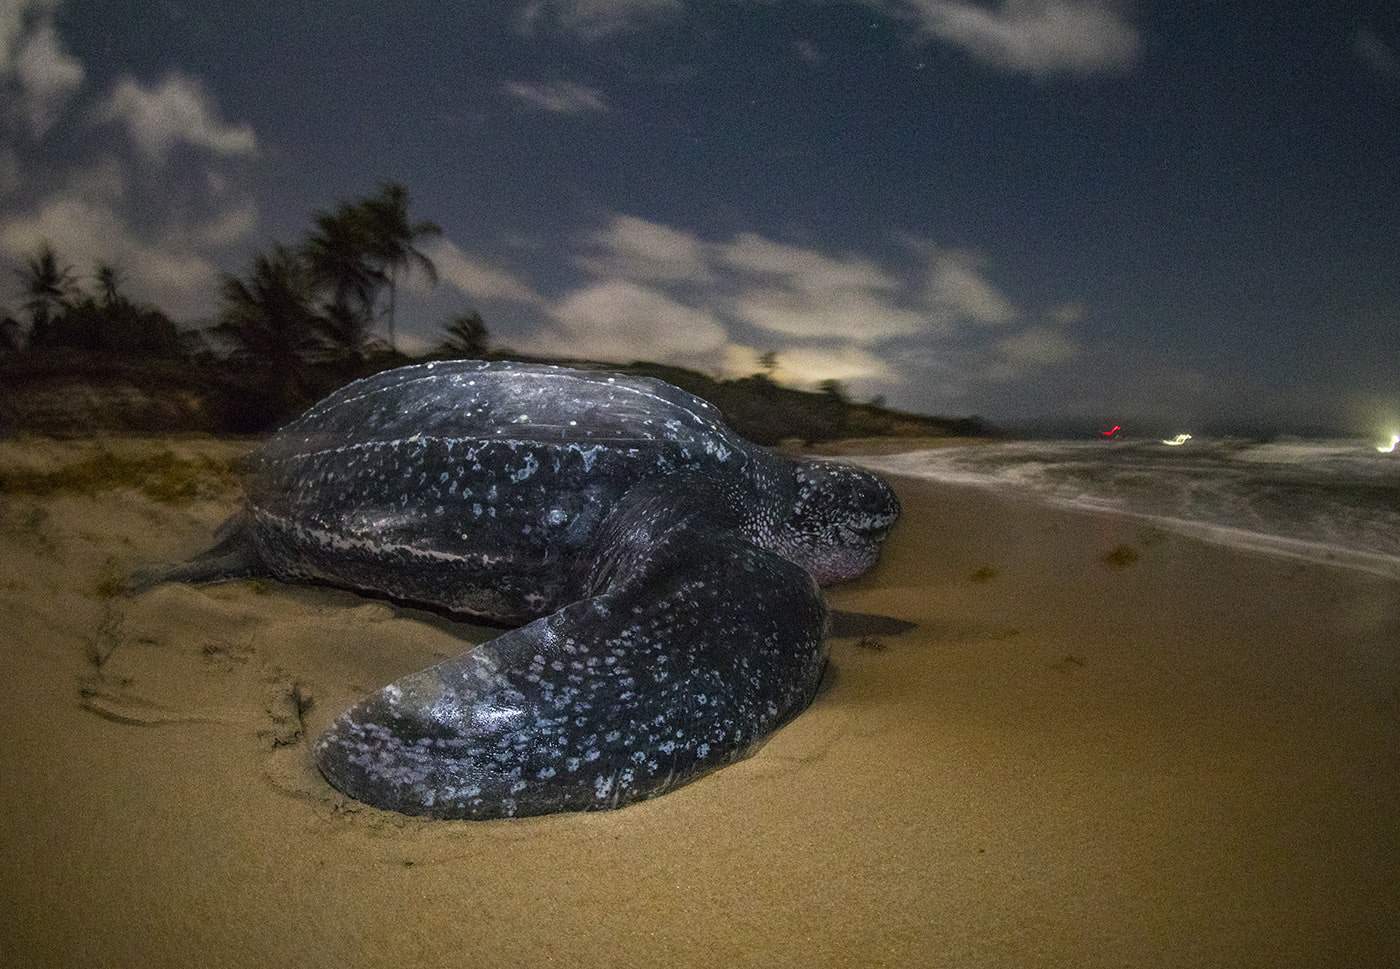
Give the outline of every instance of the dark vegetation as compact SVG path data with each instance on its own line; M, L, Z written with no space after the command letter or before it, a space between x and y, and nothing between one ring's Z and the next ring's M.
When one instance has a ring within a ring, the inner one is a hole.
M528 356L492 346L482 315L468 308L442 324L443 341L428 354L409 356L396 348L396 288L411 271L436 281L435 267L417 245L442 231L434 223L409 219L407 190L387 182L373 195L314 213L312 227L298 246L275 245L254 257L246 273L222 278L218 318L203 328L179 327L157 307L135 302L123 292L119 267L99 263L84 284L51 246L43 245L17 274L24 320L0 311L0 432L19 430L72 434L103 430L253 434L269 431L342 384L383 370L422 360L463 358L546 362L658 377L712 402L741 435L765 445L792 438L811 443L851 437L985 435L994 431L979 418L935 418L889 410L880 398L864 403L852 401L839 381L825 381L816 392L786 388L773 380L778 354L765 353L758 373L739 379L724 380L693 370L640 361L627 364ZM38 483L6 480L0 488L36 488Z
M209 457L183 459L167 451L141 456L125 455L104 450L88 458L48 471L0 469L0 494L45 497L56 494L91 494L112 489L127 487L135 488L154 501L166 504L176 504L200 498L216 497L234 486L235 472L232 466Z

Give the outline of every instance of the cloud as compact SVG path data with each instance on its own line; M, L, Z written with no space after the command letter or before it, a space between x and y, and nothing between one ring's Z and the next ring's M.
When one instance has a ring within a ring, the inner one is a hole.
M600 230L586 237L587 250L574 261L597 279L615 279L650 285L704 286L706 300L723 316L784 337L817 340L841 339L855 345L868 346L894 337L969 323L1001 323L1017 317L1017 310L982 273L972 255L938 248L920 240L904 239L927 263L925 278L907 279L862 256L833 254L773 240L753 232L741 232L726 242L708 242L691 233L633 216L616 215Z
M741 233L729 243L713 246L715 263L730 271L733 276L728 309L737 318L755 327L788 336L822 339L841 338L860 344L871 344L890 337L916 332L928 326L929 317L922 307L908 304L909 288L872 261L856 256L833 256L816 250L777 242L752 233Z
M750 325L775 333L798 338L844 338L858 344L870 344L895 336L915 333L927 323L927 317L919 311L897 307L867 292L853 289L834 290L824 294L814 294L792 289L745 289L730 302L732 314Z
M1080 348L1072 339L1050 327L1033 327L1002 340L998 345L1003 355L1013 363L1046 366L1065 362L1078 354Z
M1400 56L1383 41L1371 30L1364 28L1358 30L1353 43L1353 51L1364 64L1379 75L1390 79L1400 78Z
M82 65L74 58L64 52L52 26L45 24L31 34L16 58L15 70L24 94L23 110L35 135L43 135L52 125L71 95L81 84L85 73Z
M429 251L444 280L475 299L502 298L534 306L541 315L530 335L509 340L526 351L621 361L645 358L694 367L732 377L758 373L760 353L771 349L778 353L777 379L790 385L813 386L827 379L878 385L906 384L915 374L937 379L942 397L988 382L1002 382L1070 360L1080 352L1078 344L1056 327L1072 324L1085 313L1082 304L1069 301L1036 314L1044 321L1006 336L1005 329L1028 316L987 276L984 261L975 254L911 237L896 238L904 257L893 263L855 253L834 253L744 232L716 242L677 227L617 213L578 240L579 252L572 261L585 277L555 299L541 296L526 283L441 239Z
M1053 327L1035 326L1000 340L996 346L996 357L986 365L983 376L992 382L1008 382L1023 377L1028 371L1056 366L1075 358L1081 351L1080 346L1072 339Z
M182 172L157 171L150 164L127 170L117 155L103 154L103 139L83 137L79 157L60 166L13 143L0 145L0 264L8 273L44 243L53 244L61 259L85 277L99 261L118 265L134 299L153 301L177 317L188 318L213 311L220 272L214 258L246 236L257 224L257 208L245 192L210 194L201 183L192 193ZM56 124L85 80L85 67L65 49L54 22L55 0L0 0L0 125L41 137ZM194 78L172 73L160 85L144 87L128 77L121 78L109 95L86 107L85 118L120 122L146 157L164 161L175 144L190 143L219 155L250 154L257 146L250 126L223 123L213 101Z
M227 124L221 120L217 106L198 79L177 72L167 75L157 86L145 87L130 77L121 78L109 96L97 110L99 119L122 123L136 146L151 160L164 163L177 145L185 144L224 156L252 155L258 146L250 124Z
M434 262L440 282L454 288L472 300L507 300L527 304L543 304L543 298L517 277L505 270L499 269L476 257L468 255L457 245L444 237L439 237L426 244L422 250ZM428 288L419 274L409 278L415 292L424 293Z
M776 351L778 367L773 375L776 380L787 385L814 387L826 380L852 381L871 380L898 382L900 378L885 361L862 348L850 346L795 346ZM764 351L748 345L732 344L727 347L723 361L723 374L732 377L741 377L764 371L760 359Z
M258 211L255 203L250 197L244 197L233 206L196 228L193 234L194 241L199 245L216 248L226 247L248 236L256 226L258 221Z
M66 176L64 190L66 194L110 204L120 202L127 194L127 177L120 162L115 157L105 157L96 160L86 166L70 172Z
M167 311L180 315L208 310L208 301L218 284L218 270L209 258L182 245L170 247L136 237L110 204L65 193L50 197L28 216L0 219L0 250L17 261L47 242L53 245L61 258L85 275L98 261L118 264L140 298L151 299Z
M712 311L683 304L658 290L614 279L588 286L553 304L551 314L559 326L544 331L532 341L535 349L580 354L593 358L621 361L643 358L706 365L722 357L728 338L727 331Z
M1059 73L1081 75L1124 71L1135 62L1140 44L1137 29L1120 15L1112 0L1001 0L990 6L965 0L865 0L870 5L909 21L930 37L961 48L976 59L1007 71L1043 76Z
M805 39L797 39L792 45L795 52L802 61L813 66L819 65L825 61L825 56L815 44Z
M571 34L585 41L594 42L651 26L680 14L685 10L681 0L532 0L522 8L519 21L523 31L528 34L544 29Z
M0 5L0 89L8 102L6 113L19 118L35 137L42 137L54 124L67 102L83 81L86 71L80 62L64 50L52 21L53 2L10 1Z
M716 252L719 262L752 275L774 277L794 289L813 294L822 294L851 289L874 291L893 291L899 284L872 262L866 259L829 257L815 250L773 241L754 233L741 233L729 244L717 247Z
M14 150L6 146L0 146L0 199L17 191L23 183L18 158Z
M533 84L522 82L508 81L501 85L506 94L528 107L556 114L574 115L578 114L606 112L609 107L603 95L596 89L570 82L560 82L545 84Z
M1070 326L1082 321L1088 313L1088 307L1081 301L1071 301L1059 305L1051 311L1050 316L1053 321L1063 326Z
M70 174L59 189L46 196L27 211L0 216L0 258L17 265L44 243L52 244L64 263L73 265L80 278L90 273L97 262L111 262L120 268L133 298L152 301L178 318L198 317L213 312L220 275L214 258L218 250L243 237L256 221L256 211L250 199L200 218L170 217L154 230L138 231L122 209L128 194L127 180L116 159L105 159Z
M1008 322L1017 316L1017 310L1003 294L982 275L974 257L966 253L923 246L928 253L928 266L925 297L932 319L944 328L966 322L985 324L999 324Z
M614 276L633 281L653 282L708 281L711 277L704 244L694 235L632 216L614 215L604 227L587 238L589 251L575 259L576 263L596 276Z

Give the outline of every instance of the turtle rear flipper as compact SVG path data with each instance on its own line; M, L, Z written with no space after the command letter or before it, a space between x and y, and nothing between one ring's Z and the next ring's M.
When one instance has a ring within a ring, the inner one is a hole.
M157 585L169 582L196 583L211 583L269 575L246 531L245 515L240 512L223 523L216 532L217 544L186 562L141 567L134 570L122 584L123 592L128 595L138 595Z

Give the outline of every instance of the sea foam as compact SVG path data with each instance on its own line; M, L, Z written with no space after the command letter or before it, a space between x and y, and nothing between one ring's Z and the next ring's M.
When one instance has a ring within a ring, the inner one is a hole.
M1204 540L1269 554L1345 567L1400 580L1400 454L1382 454L1367 441L1287 439L1263 442L1234 439L1194 439L1179 448L1156 442L1108 441L1027 441L961 446L891 455L848 457L849 461L876 471L1003 491L1085 511L1126 515Z

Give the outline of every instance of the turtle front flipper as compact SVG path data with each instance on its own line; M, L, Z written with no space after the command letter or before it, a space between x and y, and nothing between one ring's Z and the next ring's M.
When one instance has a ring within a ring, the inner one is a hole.
M697 513L693 494L685 503L691 514L675 512L676 495L635 495L605 528L603 553L595 564L590 596L441 664L402 678L343 713L315 745L315 761L331 784L359 801L408 814L478 819L614 808L670 790L739 758L812 701L825 663L825 606L815 582L804 570L753 544L712 509Z

